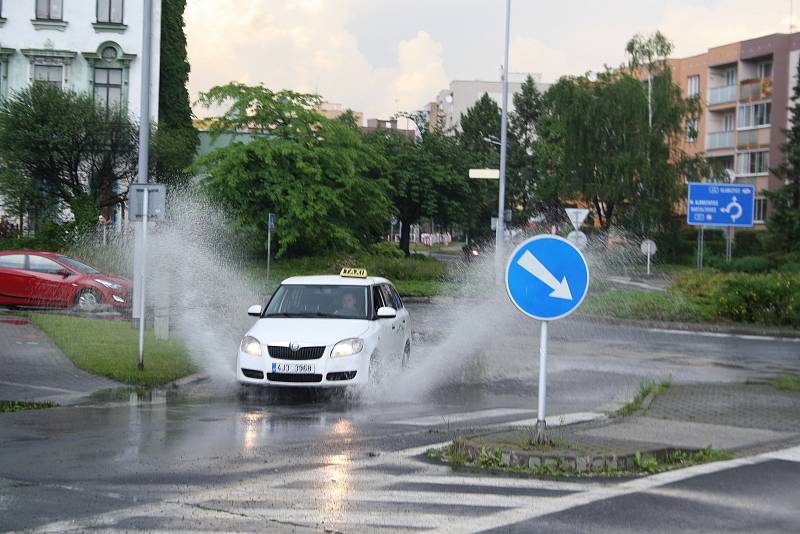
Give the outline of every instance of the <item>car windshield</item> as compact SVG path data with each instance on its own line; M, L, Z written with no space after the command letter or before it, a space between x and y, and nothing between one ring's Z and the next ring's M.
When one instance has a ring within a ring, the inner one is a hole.
M277 290L270 302L263 317L286 317L317 318L368 319L367 286L303 285L282 285Z
M67 265L71 268L79 272L86 274L98 274L101 272L96 269L73 258L66 256L58 256L59 261L60 261Z

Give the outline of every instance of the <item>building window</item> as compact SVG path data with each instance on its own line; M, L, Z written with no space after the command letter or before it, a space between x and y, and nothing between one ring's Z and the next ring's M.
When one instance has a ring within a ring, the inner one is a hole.
M700 89L700 78L698 74L693 76L689 76L687 82L687 94L689 98L695 97L695 96L699 95Z
M743 175L766 174L769 169L769 151L761 151L759 152L755 152L739 153L737 156L737 175Z
M736 123L735 118L735 112L725 112L723 119L723 131L734 131Z
M36 0L36 19L41 20L63 20L62 4L63 0Z
M766 219L767 201L766 197L755 197L755 206L754 221L763 223Z
M772 78L772 61L766 61L758 64L758 78Z
M771 102L760 102L762 103L742 105L739 106L739 129L764 127L770 125Z
M61 89L63 82L63 65L34 65L34 81L49 83Z
M732 86L737 84L737 72L735 68L725 70L725 74L726 82L726 86Z
M698 128L699 130L698 120L695 119L687 121L686 126L686 142L696 142L698 137Z
M100 23L123 24L124 0L97 0L97 22Z
M94 73L94 99L97 106L108 109L114 109L121 107L122 93L122 69L110 68L95 68Z

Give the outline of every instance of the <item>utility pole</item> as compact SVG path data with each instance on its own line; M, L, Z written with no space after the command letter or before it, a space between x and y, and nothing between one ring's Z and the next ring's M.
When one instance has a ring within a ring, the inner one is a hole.
M504 212L506 165L508 117L508 92L510 21L511 0L506 0L505 36L505 47L503 71L503 84L501 130L501 143L498 212L496 231L495 266L497 286L502 286L504 277L503 270L504 250Z
M152 46L152 0L143 0L142 60L141 79L141 94L138 170L137 183L144 184L148 183L149 167L150 116L150 109ZM143 348L144 313L145 305L144 278L146 258L145 242L146 236L147 212L142 221L135 223L134 268L134 299L132 311L134 325L139 327L139 369L144 369ZM148 192L145 192L144 208L148 210Z

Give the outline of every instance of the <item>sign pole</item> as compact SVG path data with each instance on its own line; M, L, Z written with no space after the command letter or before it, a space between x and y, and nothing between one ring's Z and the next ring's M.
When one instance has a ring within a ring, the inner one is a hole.
M651 273L651 245L649 241L648 240L647 247L647 275L649 276Z
M698 270L701 271L703 270L704 254L704 226L701 225L700 227L698 245Z
M547 443L545 414L546 412L546 382L548 333L548 321L541 321L539 356L539 374L538 403L537 420L535 432L536 443L541 444Z
M729 226L726 233L726 262L730 263L732 259L732 245L733 231L733 227Z
M509 51L511 4L511 0L507 0L506 5L505 36L505 46L503 70L502 91L501 132L499 191L498 198L498 219L495 237L495 260L496 282L499 287L503 282L504 234L504 224L506 175L508 112L509 70Z
M146 264L146 245L148 222L149 200L149 189L145 188L143 202L142 240L141 255L142 259L141 263L140 280L140 296L139 300L140 306L139 329L139 355L138 370L144 370L144 340L145 318L145 286Z
M271 238L272 226L271 221L268 225L268 231L267 252L268 256L267 261L267 282L271 281L270 280L271 268Z

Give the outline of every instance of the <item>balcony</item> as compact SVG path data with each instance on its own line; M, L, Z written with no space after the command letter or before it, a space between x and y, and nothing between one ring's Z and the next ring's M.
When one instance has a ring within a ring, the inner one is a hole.
M737 85L732 85L730 86L726 86L710 88L708 94L708 106L714 105L737 102Z
M740 149L747 149L756 148L769 145L770 141L770 128L768 127L756 129L739 131L737 138L737 147Z
M707 134L706 150L730 149L734 148L736 141L736 131L721 131L719 132L711 132Z
M772 90L773 82L772 78L756 78L754 79L744 80L740 83L739 98L739 102L749 102L770 99L772 96Z

